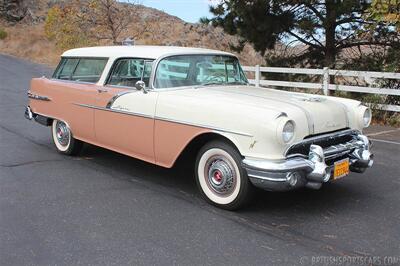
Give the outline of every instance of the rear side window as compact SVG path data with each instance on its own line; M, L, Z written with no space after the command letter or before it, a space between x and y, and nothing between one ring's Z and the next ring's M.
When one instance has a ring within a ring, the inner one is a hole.
M96 83L100 78L105 66L108 60L104 59L80 59L72 76L72 80L79 81L94 83Z
M70 80L73 72L76 66L79 61L79 59L71 59L63 58L60 63L56 70L56 71L53 76L53 78L61 79L66 80Z
M63 58L56 70L53 76L53 78L65 80L72 80L76 81L92 83L96 83L100 78L103 71L108 60L107 59L87 58Z

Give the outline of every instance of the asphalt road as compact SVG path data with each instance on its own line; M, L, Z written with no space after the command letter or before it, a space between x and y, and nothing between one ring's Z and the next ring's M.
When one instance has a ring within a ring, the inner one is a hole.
M353 174L337 182L325 185L320 191L303 190L287 193L260 192L252 206L238 212L230 212L217 209L205 203L199 196L192 173L179 166L169 170L158 167L106 150L88 145L79 157L66 157L57 153L51 142L50 129L26 120L23 115L30 78L50 73L50 68L0 54L0 265L150 265L196 265L219 264L238 265L310 265L325 256L379 257L383 264L385 256L390 256L392 264L400 264L400 131L391 128L373 127L369 132L374 140L375 166L363 175Z

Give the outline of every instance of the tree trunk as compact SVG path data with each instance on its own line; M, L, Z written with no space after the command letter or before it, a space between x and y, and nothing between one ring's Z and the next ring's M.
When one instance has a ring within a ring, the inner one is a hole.
M337 54L336 45L336 39L335 35L336 25L336 17L335 0L327 0L326 3L326 18L324 24L325 32L326 36L325 51L325 56L324 65L325 67L334 68Z

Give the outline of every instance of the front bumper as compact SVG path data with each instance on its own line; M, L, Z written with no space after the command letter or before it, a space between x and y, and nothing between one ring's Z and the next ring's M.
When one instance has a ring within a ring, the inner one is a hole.
M312 144L309 147L309 151L307 156L300 154L294 154L286 157L286 159L276 161L245 158L242 163L253 185L262 189L272 191L286 191L298 188L305 187L315 189L319 189L323 183L328 182L331 178L334 166L332 162L345 158L349 158L350 171L361 173L373 165L373 155L370 151L370 143L367 137L361 134L353 132L352 139L347 142L322 148L320 145Z

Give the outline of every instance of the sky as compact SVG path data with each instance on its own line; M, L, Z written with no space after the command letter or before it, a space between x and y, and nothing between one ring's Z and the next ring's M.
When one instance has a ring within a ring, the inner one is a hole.
M216 1L214 0L155 0L141 0L138 2L145 6L156 8L163 11L167 13L178 17L187 22L191 22L193 23L198 22L201 17L211 17L211 14L209 12L209 5Z

